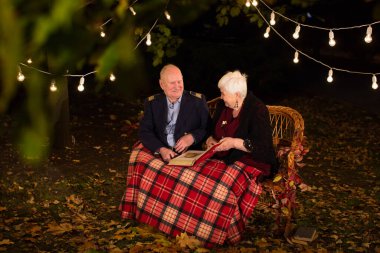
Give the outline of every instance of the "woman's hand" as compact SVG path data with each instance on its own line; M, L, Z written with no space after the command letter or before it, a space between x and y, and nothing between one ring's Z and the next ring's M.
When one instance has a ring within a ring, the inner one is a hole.
M207 149L213 146L218 143L217 140L215 140L211 135L206 141L206 147Z
M219 142L220 145L217 147L216 147L215 151L227 151L231 149L236 147L236 144L237 140L240 140L237 138L226 137L222 139Z

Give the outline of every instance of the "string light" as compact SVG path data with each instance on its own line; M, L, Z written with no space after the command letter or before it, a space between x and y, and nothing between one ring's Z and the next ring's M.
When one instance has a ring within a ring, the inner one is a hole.
M151 38L151 34L149 32L146 37L146 45L149 46L152 44Z
M300 62L299 61L299 57L298 59L299 55L298 51L295 51L293 62L296 63Z
M32 59L30 57L27 61L28 64L32 64Z
M133 7L131 6L130 5L129 9L133 15L136 15L136 13Z
M378 87L376 75L373 75L372 78L372 87L374 90L378 89Z
M248 9L251 5L251 4L250 0L247 0L245 4L245 5Z
M165 11L164 14L166 18L166 19L170 21L171 19L171 17L168 11Z
M51 82L50 87L50 91L53 92L57 91L57 86L55 85L55 81L54 78Z
M268 38L269 36L270 29L271 29L269 25L266 29L266 30L264 34L264 38Z
M329 33L329 45L332 47L336 45L336 42L334 38L334 34L332 30L330 30Z
M372 41L372 28L370 24L367 28L366 33L366 37L365 35L364 41L367 43L371 43Z
M25 79L25 77L22 72L20 66L19 69L17 76L17 80L20 82L23 82Z
M333 71L330 67L330 69L328 73L327 81L330 83L333 81Z
M296 26L295 32L293 33L293 37L294 39L298 39L299 38L299 34L301 27L299 24Z
M293 39L298 39L301 26L329 31L329 37L331 41L331 37L330 35L332 31L332 40L334 36L333 31L347 29L351 29L358 28L367 27L367 31L365 41L369 44L372 40L372 26L376 24L380 23L380 20L369 24L348 27L332 28L327 28L302 24L287 17L275 11L263 2L262 2L267 8L271 10L271 18L269 23L258 9L257 7L258 12L263 19L268 25L265 32L264 37L267 38L269 37L269 33L271 29L270 24L277 21L275 21L275 14L294 23L297 25L294 33L293 34ZM301 54L310 59L318 63L327 67L332 71L333 69L339 71L358 74L372 75L372 87L377 90L377 84L376 75L380 75L380 73L373 73L354 71L332 67L316 59L301 51L296 48L280 34L277 30L273 28L274 32L280 37L291 47L295 50L295 53L293 61L295 62L299 62L298 56ZM151 35L150 33L157 23L159 19L158 17L145 36L140 39L140 41L135 45L134 51L146 38L146 43L148 46L151 45ZM71 77L78 76L83 77L83 84L78 84L78 90L83 92L84 88L84 77L91 74L95 73L98 71L93 71L86 74L78 75L73 75L67 74L63 76ZM45 74L52 75L51 73L41 70L31 66L28 66L20 62L19 64L36 70L40 72ZM19 71L17 76L17 80L21 82L24 81L25 77L21 71L19 66ZM104 36L100 35L101 37L105 37L106 35L102 27L113 19L110 19L100 26L101 32L104 32ZM255 8L259 5L257 0L252 0L252 4ZM117 78L111 73L109 78L112 82ZM129 9L134 16L136 13L131 5ZM168 15L169 14L166 10L164 13L166 18L169 20ZM32 60L28 58L27 63L31 65ZM247 3L251 4L251 0L247 0L246 5ZM332 74L331 77L332 80Z
M93 74L97 72L96 70L83 74L65 74L62 76L67 77L80 77L79 85L77 87L78 91L82 92L85 88L84 85L86 76ZM150 33L154 28L157 24L157 23L159 19L158 17L147 33L136 45L134 49L135 51L146 37L148 45L150 42L151 45L151 35ZM45 71L29 65L27 65L23 63L19 63L19 65L21 65L25 67L33 69L41 73L48 75L53 75L52 73ZM21 82L25 80L25 77L22 72L20 66L19 67L19 72L18 70L17 80ZM100 31L104 31L104 36L106 36L105 32L103 27L111 21L112 21L112 17L105 22L101 25L99 27ZM115 81L116 79L115 75L112 72L109 77L110 82L111 81ZM130 8L131 11L134 16L136 13L133 8ZM27 59L27 63L32 64L31 59ZM136 0L131 4L133 4L138 1ZM102 33L99 35L102 36ZM168 11L167 14L169 14Z
M106 34L103 28L101 26L100 31L100 37L104 38L106 35Z
M324 27L316 26L305 24L301 24L299 22L292 19L274 10L263 1L262 4L271 11L272 11L277 15L287 20L296 24L300 24L301 26L307 27L312 29L327 30L333 30L335 31L340 30L344 30L359 29L365 27L372 26L370 25L380 24L380 21L377 21L370 23L359 25L343 27L329 28ZM307 13L308 16L311 16L309 15L311 14Z
M272 11L270 17L270 25L272 25L272 26L276 24L275 18L275 14L274 11Z
M332 82L333 78L332 75L333 70L335 71L339 71L354 74L369 75L373 76L380 75L380 72L376 73L357 71L340 68L330 66L327 64L317 59L298 49L294 46L283 36L273 27L272 28L273 30L283 41L300 54L301 54L307 58L326 67L330 70L328 79ZM296 24L297 25L294 35L293 33L293 37L300 37L296 35L300 30L301 26L305 26L305 27L318 29L330 31L341 30L353 29L367 27L367 33L372 33L372 26L380 23L380 20L369 24L352 26L351 27L329 28L320 27L303 24L301 24L285 16L280 13L276 12L263 2L262 2L264 6L278 15L283 18ZM268 26L271 24L269 22L261 12L259 8L256 8L257 12ZM377 79L376 82L372 82L372 87L377 87ZM332 33L332 37L329 32L329 38L334 37ZM297 28L299 25L299 29Z
M77 86L78 91L82 92L83 91L85 87L84 88L85 78L86 77L82 76L79 81L79 83L78 88Z
M109 80L113 82L117 79L116 78L114 74L112 72L109 77Z

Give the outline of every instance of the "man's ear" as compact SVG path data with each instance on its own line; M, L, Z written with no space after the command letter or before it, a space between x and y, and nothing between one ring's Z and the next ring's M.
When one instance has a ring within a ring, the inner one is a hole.
M164 90L163 87L163 82L160 78L159 82L161 89Z

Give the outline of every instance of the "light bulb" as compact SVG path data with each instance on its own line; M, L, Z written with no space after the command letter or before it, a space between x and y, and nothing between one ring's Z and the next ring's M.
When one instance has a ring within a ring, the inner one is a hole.
M30 57L27 61L28 64L32 64L32 59Z
M51 82L50 89L50 91L54 92L57 91L57 86L55 85L55 81L54 78Z
M257 0L253 0L252 3L252 5L256 7L258 5L258 1Z
M294 59L293 60L294 63L298 63L299 61L298 55L299 55L298 51L296 51L294 55Z
M101 27L100 35L103 39L106 35L106 34L102 28Z
M149 46L152 44L151 40L151 36L149 32L146 37L147 37L146 40L146 45Z
M377 80L376 75L373 75L372 78L372 87L374 90L378 88Z
M133 15L136 15L136 13L133 7L131 7L133 6L129 7L129 9Z
M23 82L25 79L25 77L20 71L17 75L17 79L19 82Z
M369 24L368 28L367 26L366 35L364 39L365 42L368 43L372 42L372 28Z
M112 82L116 80L116 78L114 74L112 72L109 77L109 80L112 81Z
M251 4L250 0L247 0L245 4L245 5L248 9L251 5Z
M20 82L23 82L25 79L25 77L21 71L20 69L17 76L17 80Z
M371 43L372 41L372 37L367 35L364 40L366 43Z
M334 34L332 30L330 30L329 35L329 45L332 47L336 45L336 42L334 38Z
M270 28L269 25L266 29L266 32L264 33L264 37L267 38L269 37Z
M168 11L165 11L164 14L166 18L166 19L170 21L171 19L171 17Z
M272 26L276 24L275 18L275 14L273 10L270 17L270 23Z
M77 88L78 90L78 91L82 92L84 89L84 85L83 84L79 84Z
M333 69L332 71L331 67L328 73L327 81L330 83L333 81L333 76L332 78L333 73Z
M299 33L301 28L302 27L298 24L296 28L294 34L293 32L293 37L294 39L298 39L299 37Z

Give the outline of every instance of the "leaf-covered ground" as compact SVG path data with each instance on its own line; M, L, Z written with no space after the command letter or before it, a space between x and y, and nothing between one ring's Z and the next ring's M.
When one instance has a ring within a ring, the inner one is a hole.
M311 187L311 191L298 193L299 209L293 226L304 225L317 227L319 237L309 245L291 244L277 232L273 213L256 210L248 227L245 239L239 245L219 247L209 251L200 247L195 239L184 235L176 240L132 221L121 221L117 208L125 188L125 180L128 158L131 146L136 139L136 121L141 108L141 103L120 102L109 97L81 101L80 107L72 106L71 132L73 136L73 145L64 150L52 152L48 159L38 166L24 165L19 158L16 147L11 141L16 123L8 116L2 116L0 120L2 131L0 147L1 152L0 191L0 251L13 252L380 252L380 138L380 118L347 104L318 97L307 98L303 97L282 101L277 104L290 106L300 111L304 118L310 152L305 157L306 165L301 172L304 181Z

